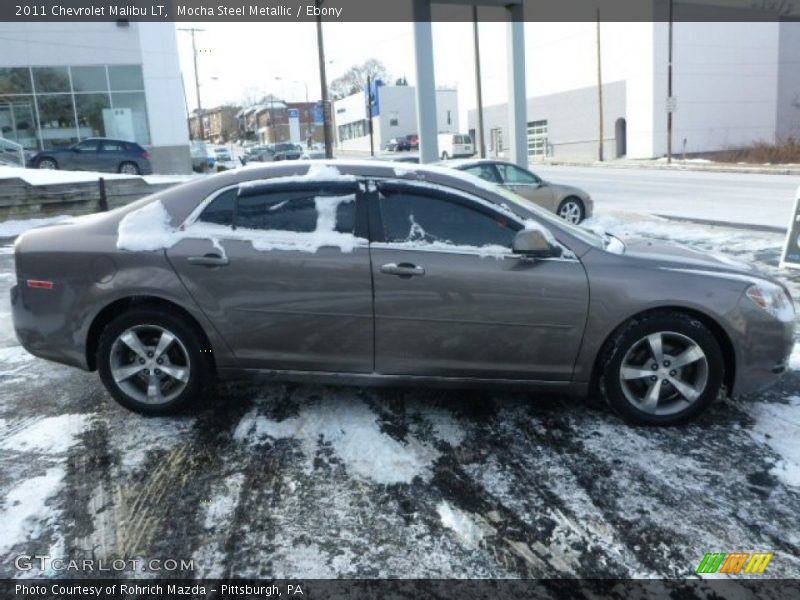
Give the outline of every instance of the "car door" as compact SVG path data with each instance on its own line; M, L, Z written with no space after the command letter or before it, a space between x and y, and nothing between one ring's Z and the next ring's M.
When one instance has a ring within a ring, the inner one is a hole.
M268 183L223 189L202 206L196 221L186 227L186 238L166 252L190 294L225 339L244 368L361 373L373 371L373 331L372 290L365 210L356 199L359 190L355 182ZM356 215L360 210L364 215L357 230Z
M513 164L503 163L494 163L501 181L501 185L514 192L551 211L555 211L554 201L555 199L552 189L534 174Z
M123 142L111 140L104 140L101 145L97 158L98 170L109 172L118 172L120 164L125 160L125 147Z
M518 220L473 198L408 183L382 183L370 202L370 223L375 239L371 246L375 304L375 335L376 371L383 374L569 381L584 331L588 301L588 283L582 264L568 252L565 258L530 260L511 254L512 238L524 226Z
M86 140L72 146L71 151L66 153L61 162L61 168L83 170L96 170L97 155L100 145L100 141L95 139L90 140Z

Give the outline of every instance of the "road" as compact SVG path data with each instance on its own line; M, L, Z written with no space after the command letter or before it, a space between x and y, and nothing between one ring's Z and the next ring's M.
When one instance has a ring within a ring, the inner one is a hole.
M694 424L673 428L632 427L619 420L594 396L587 400L504 392L444 391L239 383L218 386L195 410L173 417L143 418L112 403L95 375L33 358L17 344L9 318L9 290L14 280L11 246L0 250L0 577L19 576L12 558L21 553L73 558L193 559L195 569L183 575L203 577L401 577L405 578L690 577L706 552L772 551L768 577L800 578L800 371L792 371L768 392L755 397L719 401ZM729 253L782 276L798 296L800 275L776 270L782 235L630 217L613 222L605 215L603 223L618 232L638 232L714 248L723 240ZM755 587L752 594L773 598L770 588Z
M598 211L624 211L772 227L785 229L792 213L793 202L800 184L798 176L635 168L584 167L532 165L532 170L544 178L555 182L575 185L588 191L594 199Z

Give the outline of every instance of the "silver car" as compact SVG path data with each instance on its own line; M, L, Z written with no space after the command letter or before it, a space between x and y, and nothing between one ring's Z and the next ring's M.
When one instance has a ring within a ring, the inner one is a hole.
M542 179L532 172L508 161L484 159L447 160L443 164L466 172L515 192L547 210L555 213L570 223L577 224L592 216L594 204L589 194L580 188L546 181Z
M773 383L786 368L793 343L794 306L788 292L777 280L723 257L646 240L599 236L570 224L509 191L451 169L373 161L291 162L222 173L161 192L114 211L28 231L15 242L16 283L11 292L14 325L21 344L35 356L98 372L110 393L124 406L148 414L164 414L192 403L214 379L259 374L275 379L373 385L511 386L536 392L601 393L617 413L635 423L674 424L696 416L720 394L752 394Z

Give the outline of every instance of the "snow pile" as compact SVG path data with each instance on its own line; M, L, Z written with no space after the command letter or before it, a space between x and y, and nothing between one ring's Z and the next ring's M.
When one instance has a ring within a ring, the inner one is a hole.
M100 177L107 180L120 179L142 179L151 184L178 183L190 180L198 175L153 175L143 176L112 173L105 173L89 171L73 171L40 169L0 166L0 180L18 178L31 185L52 185L76 183L96 182Z
M3 503L4 508L0 515L0 554L4 554L16 545L39 536L43 531L47 521L53 519L53 510L47 506L47 502L59 492L64 475L64 468L54 467L46 471L44 475L25 480L13 487L7 494Z
M74 218L66 215L61 215L52 217L26 219L22 220L9 220L0 222L0 238L13 238L30 229L38 227L71 221Z
M550 245L556 246L558 243L555 238L552 234L550 230L545 227L538 222L530 219L524 221L525 230L532 231L537 231L541 233Z
M240 190L246 190L259 187L265 184L280 184L300 182L304 183L315 182L356 182L357 178L352 175L341 174L337 168L324 162L313 162L309 164L309 169L305 174L284 176L244 182L240 184Z
M303 448L309 470L313 469L313 461L320 444L330 445L338 458L344 463L349 474L383 484L408 483L417 477L429 478L432 465L440 453L412 437L402 443L382 432L375 413L361 400L346 401L339 396L309 404L303 408L298 416L278 421L259 415L256 409L245 415L237 427L233 436L236 441L251 444L261 443L268 439L293 439L298 441Z
M135 211L129 213L119 222L118 231L117 248L132 251L150 251L172 247L182 238L171 225L171 218L160 200L156 200Z
M77 442L77 438L90 426L92 415L74 414L65 414L46 418L35 421L31 424L15 430L9 435L8 428L4 427L0 432L0 449L7 451L32 452L47 454L58 454L66 452Z
M757 402L753 404L753 414L757 420L749 434L757 441L765 443L780 457L771 471L776 476L789 486L800 487L800 396L790 396L787 404Z
M453 531L464 545L470 548L477 548L484 536L484 532L482 528L469 514L464 512L457 508L453 507L446 501L441 501L436 509L442 522L443 526Z

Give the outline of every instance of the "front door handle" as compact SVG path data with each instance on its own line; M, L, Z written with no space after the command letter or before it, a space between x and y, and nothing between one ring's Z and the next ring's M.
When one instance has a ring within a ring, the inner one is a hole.
M203 256L191 256L187 258L188 262L193 265L213 267L225 266L229 264L229 259L218 254L209 253Z
M421 276L425 275L425 268L409 263L402 263L398 264L394 263L389 263L381 266L380 268L380 272L386 274L398 276L402 278L410 278L416 276Z

